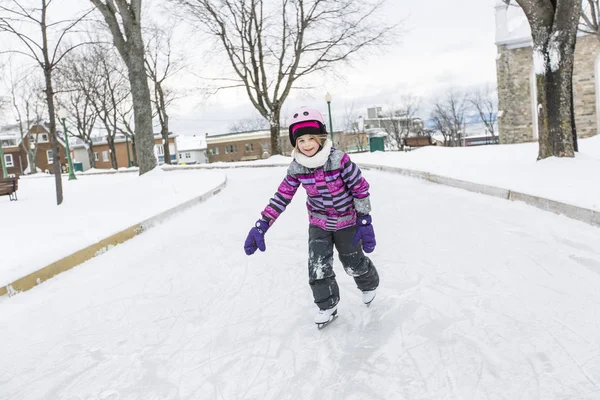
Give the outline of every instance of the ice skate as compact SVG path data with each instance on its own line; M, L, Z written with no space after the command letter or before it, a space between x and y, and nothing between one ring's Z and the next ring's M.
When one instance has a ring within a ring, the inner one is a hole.
M376 295L376 290L372 290L368 291L363 291L362 294L362 299L363 303L369 307Z
M337 306L333 307L334 308L323 310L320 308L315 316L315 322L319 330L323 328L333 321L337 318Z

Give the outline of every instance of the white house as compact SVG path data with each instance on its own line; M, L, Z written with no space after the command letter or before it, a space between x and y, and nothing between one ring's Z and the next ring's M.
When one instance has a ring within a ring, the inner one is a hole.
M200 136L193 135L195 136L177 136L176 140L177 154L177 164L201 164L208 163L206 138L204 135Z

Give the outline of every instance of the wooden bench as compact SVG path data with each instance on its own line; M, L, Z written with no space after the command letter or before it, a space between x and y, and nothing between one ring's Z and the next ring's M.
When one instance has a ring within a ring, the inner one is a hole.
M14 201L18 200L17 196L18 184L18 177L11 177L9 178L0 178L0 196L8 195L10 200L10 201Z
M411 148L427 146L434 145L434 144L430 136L418 136L416 137L408 137L404 138L405 151L407 151L411 149Z

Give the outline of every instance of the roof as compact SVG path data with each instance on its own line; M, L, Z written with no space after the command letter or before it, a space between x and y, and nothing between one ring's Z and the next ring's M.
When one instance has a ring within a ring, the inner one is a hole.
M182 151L205 150L207 147L206 138L203 136L187 136L181 135L176 138L177 150Z
M259 130L261 131L240 132L223 134L207 136L206 140L208 144L219 143L252 139L270 138L270 130ZM280 136L288 136L288 130L283 128L280 132Z

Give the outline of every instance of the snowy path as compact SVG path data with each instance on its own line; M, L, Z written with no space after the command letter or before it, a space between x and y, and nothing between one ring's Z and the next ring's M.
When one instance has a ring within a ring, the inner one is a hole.
M380 272L382 287L370 310L364 307L350 277L336 264L341 293L340 319L320 332L311 321L315 310L307 283L306 254L307 225L302 191L267 235L267 251L247 258L242 249L244 237L284 175L285 168L228 170L228 187L218 196L111 251L32 290L0 302L0 399L118 400L229 399L591 399L600 398L600 229L526 206L385 173L364 171L372 186L373 219L379 245L372 257Z

